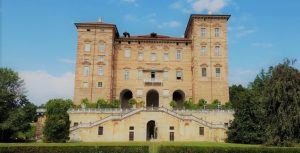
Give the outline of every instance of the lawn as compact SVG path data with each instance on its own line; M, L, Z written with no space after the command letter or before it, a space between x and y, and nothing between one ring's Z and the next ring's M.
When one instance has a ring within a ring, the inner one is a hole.
M0 143L0 147L15 146L135 146L148 145L149 147L149 152L152 153L157 153L158 147L162 145L173 146L171 145L178 146L200 146L207 147L211 146L226 147L260 147L260 145L255 145L235 144L226 143L206 142L196 142L192 141L194 142L81 142L75 143L77 142L67 143Z

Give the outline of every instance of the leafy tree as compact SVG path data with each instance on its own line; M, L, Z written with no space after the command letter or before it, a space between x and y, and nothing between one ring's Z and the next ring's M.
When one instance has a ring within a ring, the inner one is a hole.
M30 130L30 123L35 120L36 116L36 106L28 101L24 93L24 85L23 80L20 79L17 73L10 69L6 68L0 68L0 141L11 141L17 139L17 132L25 132Z
M228 109L233 109L233 104L230 102L226 102L225 105L222 106L223 108Z
M235 107L234 119L229 128L227 132L228 137L226 141L232 143L256 144L259 144L263 142L262 137L263 132L261 127L260 120L261 118L257 116L257 111L259 106L255 104L253 97L254 96L252 92L247 90L238 94L240 95L236 97L239 102Z
M278 65L273 69L272 74L268 83L266 95L266 119L267 135L266 144L270 145L283 146L291 146L295 143L299 143L300 137L300 77L300 73L298 70L291 66L291 60L285 60L284 63Z
M229 96L230 102L231 102L233 107L235 107L235 105L236 105L240 102L238 101L239 99L240 93L241 93L247 90L246 88L245 88L241 85L233 85L229 87Z
M53 100L49 100L46 104L46 118L44 130L43 132L44 136L44 140L47 142L66 142L69 138L69 131L70 125L69 116L67 112L67 110L73 106L73 104L71 100L57 99L51 99Z

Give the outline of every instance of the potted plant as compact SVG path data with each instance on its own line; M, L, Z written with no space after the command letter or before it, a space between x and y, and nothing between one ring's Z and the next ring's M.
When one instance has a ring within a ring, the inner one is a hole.
M129 104L132 108L136 108L137 101L135 100L137 99L132 98L131 99L130 98L128 102Z

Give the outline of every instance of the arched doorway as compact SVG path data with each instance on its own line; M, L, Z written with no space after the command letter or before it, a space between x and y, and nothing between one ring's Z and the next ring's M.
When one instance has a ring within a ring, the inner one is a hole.
M133 95L131 91L127 89L124 89L120 94L121 108L130 108L129 102L128 104L129 99L133 98Z
M157 139L157 129L156 124L154 120L150 120L147 124L147 130L146 135L147 133L146 138L147 141L153 139Z
M178 109L182 109L183 108L183 104L185 99L185 95L183 91L181 90L177 90L173 92L173 98L172 98L176 103L176 108Z
M159 94L156 90L152 89L151 91L150 89L147 93L146 100L146 106L149 107L159 107Z

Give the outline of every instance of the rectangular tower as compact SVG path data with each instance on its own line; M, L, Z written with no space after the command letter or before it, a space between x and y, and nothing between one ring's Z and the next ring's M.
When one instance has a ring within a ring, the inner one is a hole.
M118 34L117 30L115 25L101 22L92 22L88 23L74 23L77 28L78 37L77 48L76 70L75 79L75 91L74 103L79 105L82 99L86 98L90 101L95 102L99 99L112 99L113 77L113 72L112 74L113 66L113 55L114 49L113 45L114 39Z
M214 100L217 99L223 103L229 101L228 76L228 59L227 36L227 22L231 15L211 15L191 14L185 33L185 37L192 39L192 55L193 89L193 101L197 102L198 100L203 98L210 103Z

